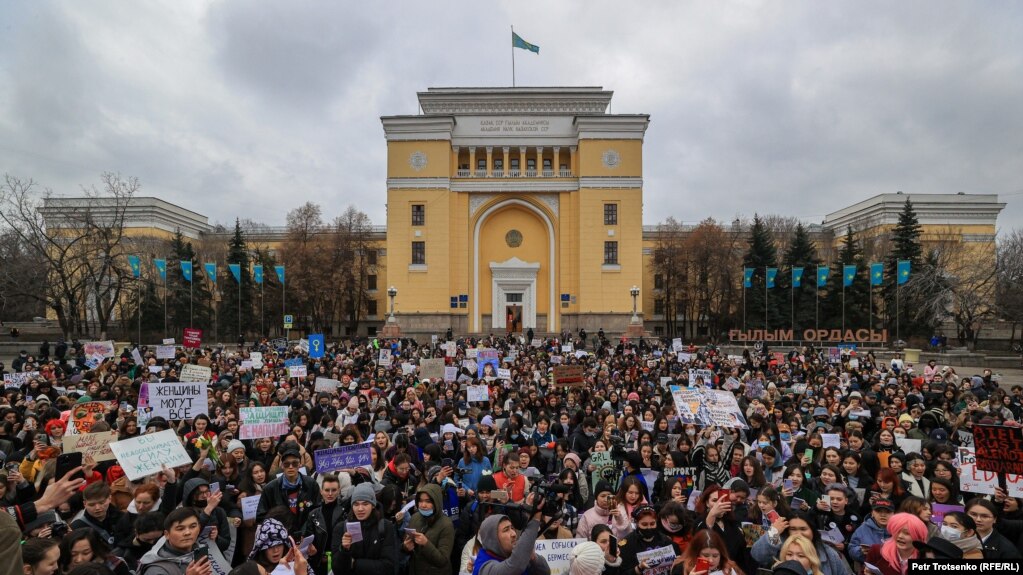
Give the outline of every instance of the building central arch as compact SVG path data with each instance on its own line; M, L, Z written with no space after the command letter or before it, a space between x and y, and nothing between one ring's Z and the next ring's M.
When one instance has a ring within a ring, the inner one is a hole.
M539 220L541 227L546 229L547 299L548 309L546 330L552 332L557 331L560 323L557 314L556 236L554 223L545 211L532 203L518 198L509 198L497 202L485 209L476 220L473 232L473 260L472 264L473 284L473 302L472 331L479 333L483 330L482 320L484 300L481 296L481 252L480 245L481 233L487 220L510 208L528 211ZM518 275L521 279L515 281L522 284L527 304L530 296L538 303L535 284L531 291L529 279L524 277L530 270L534 276L544 271L537 262L525 261L516 255L501 261L486 262L486 266L491 272L492 282L497 282L491 288L490 304L492 317L498 314L503 314L505 310L493 309L494 302L505 301L506 293L509 288L501 286L518 285L511 281L510 275ZM530 317L535 322L536 311L535 307ZM503 318L494 323L504 325Z

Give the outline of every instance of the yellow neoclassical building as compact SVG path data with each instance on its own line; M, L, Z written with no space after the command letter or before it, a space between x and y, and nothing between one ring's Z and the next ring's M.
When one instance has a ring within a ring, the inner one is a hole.
M577 88L432 88L418 94L421 115L382 117L387 147L387 285L398 289L397 305L403 329L415 333L450 327L460 334L533 329L539 333L578 329L623 331L632 313L631 287L643 285L642 245L643 143L649 115L607 113L613 93L597 87Z

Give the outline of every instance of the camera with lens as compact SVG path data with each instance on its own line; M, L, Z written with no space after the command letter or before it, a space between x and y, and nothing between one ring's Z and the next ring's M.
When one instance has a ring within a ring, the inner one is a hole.
M618 429L616 428L611 431L609 439L610 439L611 447L610 451L612 460L616 462L624 462L626 455L625 443L626 443L624 434Z

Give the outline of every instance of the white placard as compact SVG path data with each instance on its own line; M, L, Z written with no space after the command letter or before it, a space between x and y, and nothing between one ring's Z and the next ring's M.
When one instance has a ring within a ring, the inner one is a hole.
M822 444L823 448L833 447L841 449L841 445L840 434L823 433L821 434Z
M378 355L378 359L377 364L381 367L390 367L392 362L392 354L390 349L380 349Z
M545 559L550 570L550 575L567 575L569 572L572 553L572 549L577 545L587 540L579 538L577 539L536 540L535 545L535 554Z
M190 420L199 414L208 414L207 383L203 382L175 383L163 382L148 384L149 393L148 406L152 408L150 418L160 416L170 421L185 420Z
M489 388L485 385L481 385L473 386L471 385L467 387L467 402L485 402L489 401Z
M130 481L136 481L144 477L155 474L161 470L162 466L173 467L192 464L192 460L188 455L174 430L169 429L160 432L123 440L111 444L111 449Z
M998 478L997 473L993 472L980 470L976 469L976 457L974 448L970 447L959 447L958 451L960 466L960 489L965 492L989 494L993 495L998 484Z
M303 364L302 365L288 366L287 369L289 378L305 378L308 374L308 369L307 365Z
M465 357L474 359L478 357L479 349L477 348L467 348L466 351Z
M922 447L922 440L918 439L904 438L896 436L896 442L905 454L916 453L921 453Z
M134 347L131 351L132 358L136 365L143 365L143 359L137 347Z
M256 369L261 369L263 366L263 358L261 352L251 352L249 355L252 362L252 366Z
M258 506L261 495L258 494L242 498L241 501L243 516L243 520L255 520L257 515Z
M174 359L175 355L175 345L162 345L156 347L156 359Z
M683 347L682 340L681 338L674 338L672 341L672 350L677 353L682 351Z
M162 340L162 344L166 346L166 345L173 346L175 345L175 339L173 338L165 338L163 339Z
M412 363L404 362L401 364L402 374L406 376L415 373L415 367Z
M321 377L317 377L315 381L314 388L315 392L322 392L333 393L339 388L341 384L339 380Z
M511 380L511 370L509 369L499 368L497 371L497 378L505 380Z
M186 364L181 367L179 378L180 382L194 382L209 383L212 378L212 369L209 367L193 364Z
M445 366L444 371L443 380L446 382L452 382L456 381L458 373L458 368L454 366Z

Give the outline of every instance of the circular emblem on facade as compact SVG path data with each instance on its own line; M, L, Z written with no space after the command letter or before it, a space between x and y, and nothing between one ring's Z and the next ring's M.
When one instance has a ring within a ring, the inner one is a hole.
M418 172L425 168L427 164L427 158L426 154L420 151L415 151L410 155L409 160L409 164L412 169Z
M513 229L508 231L505 237L506 242L509 247L516 248L520 246L522 242L523 238L522 234L517 230Z
M619 153L613 149L609 149L603 153L602 158L602 162L605 167L612 169L616 168L620 163L621 159Z

